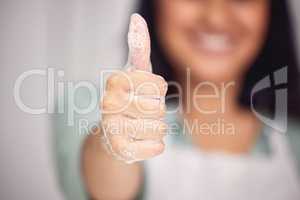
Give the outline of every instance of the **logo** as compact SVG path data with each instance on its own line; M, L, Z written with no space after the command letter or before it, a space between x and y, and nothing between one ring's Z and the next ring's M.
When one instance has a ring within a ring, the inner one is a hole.
M287 74L288 70L287 72L288 67L284 67L274 72L273 74L269 75L262 79L257 83L256 83L251 92L251 109L258 119L259 119L265 124L282 133L285 133L287 130L287 117L288 119L287 108L288 103L287 100L288 96L287 81L288 83ZM270 89L270 88L274 91L275 95L275 100L274 117L275 118L271 119L261 114L257 111L255 110L253 102L255 94L256 94L261 91L266 89ZM275 81L270 81L273 80Z

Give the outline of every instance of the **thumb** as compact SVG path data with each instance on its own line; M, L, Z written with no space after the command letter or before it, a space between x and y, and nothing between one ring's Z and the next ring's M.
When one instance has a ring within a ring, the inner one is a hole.
M143 17L138 14L133 14L131 17L130 25L129 26L128 41L129 49L128 64L131 69L133 68L137 70L147 71L151 72L152 70L150 60L150 51L151 53L149 30L148 32L147 24Z

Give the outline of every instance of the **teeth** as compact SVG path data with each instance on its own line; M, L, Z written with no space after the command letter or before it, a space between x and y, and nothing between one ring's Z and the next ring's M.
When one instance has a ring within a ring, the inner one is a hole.
M213 52L223 52L231 50L232 44L228 36L224 34L214 34L200 33L199 36L198 41L199 39L199 44L198 44L200 48Z

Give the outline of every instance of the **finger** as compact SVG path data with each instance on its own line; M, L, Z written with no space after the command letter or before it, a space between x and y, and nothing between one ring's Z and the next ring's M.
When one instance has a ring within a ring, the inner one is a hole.
M114 137L112 138L111 139L111 143L113 151L117 154L125 161L129 162L129 163L142 160L145 160L160 154L163 152L164 148L164 143L161 141L148 140L131 142L123 138L118 137Z
M107 79L106 84L106 91L112 91L119 92L123 91L128 92L134 92L135 95L156 96L165 96L167 91L168 86L166 81L165 81L163 77L148 72L142 71L132 71L126 72L121 71L114 73Z
M111 115L107 116L107 114L102 121L102 124L105 131L110 135L119 135L130 140L162 140L165 135L166 135L167 129L167 124L160 120L146 119L133 119L120 115Z
M128 93L120 91L116 92L117 91L106 91L102 97L102 98L100 102L100 107L102 115L107 114L115 114L120 113L126 110L129 106L131 102L130 101Z
M149 30L148 32L147 24L143 17L138 14L133 14L131 17L128 36L129 53L128 60L128 65L133 68L137 70L147 71L151 72L150 53L151 52L150 41Z
M135 124L132 131L128 130L127 133L129 139L138 140L154 140L156 141L161 140L166 136L167 130L167 124L160 120L142 119L134 120L128 119L134 122L131 124Z
M106 91L100 103L100 107L102 114L122 114L130 118L144 118L159 119L164 117L166 111L165 98L153 98L146 96L140 96L132 95L132 93L118 92L114 92Z
M135 119L141 118L154 119L159 119L164 118L166 111L165 100L160 98L158 99L151 98L139 96L134 96L132 101L131 102L128 107L121 112L124 116Z
M112 90L120 92L120 91L124 91L129 92L133 87L133 83L127 72L121 71L117 71L119 72L115 72L109 76L106 82L105 90L108 91L112 91Z
M139 71L135 71L131 72L128 72L128 76L129 75L133 85L135 95L140 95L145 96L149 95L150 96L165 96L167 91L168 86L166 81L165 81L163 77L150 73Z

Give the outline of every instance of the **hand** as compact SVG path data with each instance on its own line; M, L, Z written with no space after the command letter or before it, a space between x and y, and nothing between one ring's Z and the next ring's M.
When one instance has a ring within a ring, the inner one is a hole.
M163 138L166 132L167 126L163 121L165 113L165 97L167 90L167 83L162 77L152 73L150 58L150 38L146 22L139 14L133 14L131 19L128 36L129 54L128 58L127 69L115 73L110 76L106 83L105 93L101 104L102 114L102 126L104 142L105 146L114 157L127 163L148 159L157 155L163 152L164 148Z

